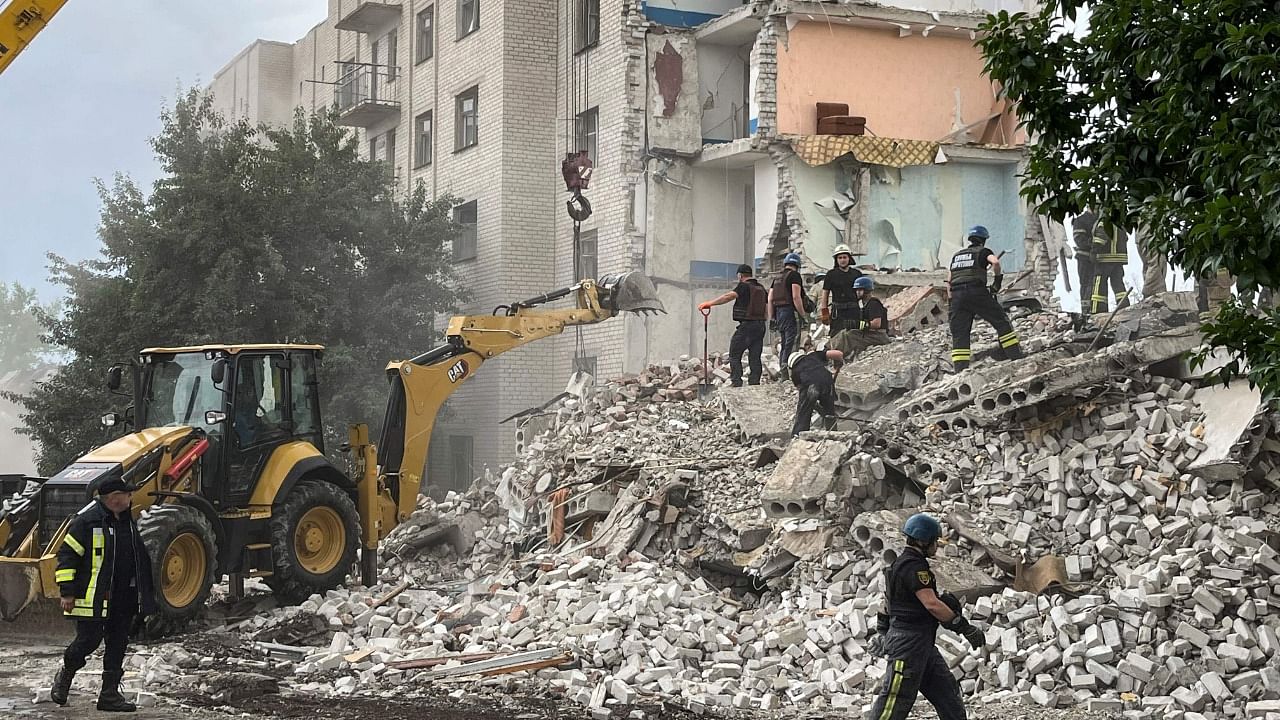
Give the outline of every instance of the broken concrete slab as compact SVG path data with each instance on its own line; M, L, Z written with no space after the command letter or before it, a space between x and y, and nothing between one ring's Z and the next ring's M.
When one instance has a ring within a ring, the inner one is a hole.
M795 397L786 384L771 383L754 386L747 385L739 388L723 387L718 390L716 401L722 404L737 427L741 439L757 442L785 441L790 435L796 407Z
M1257 451L1271 424L1262 414L1263 408L1261 394L1256 388L1250 388L1246 382L1239 381L1228 386L1219 385L1201 388L1196 393L1196 401L1204 414L1204 433L1200 440L1207 446L1189 466L1188 471L1206 479L1219 481L1230 480L1243 474L1247 463Z
M852 434L847 434L843 439L810 439L802 437L793 440L775 467L761 494L761 499L766 515L771 518L823 518L827 494L843 497L845 493L840 487L840 467L851 453ZM839 433L826 433L830 436L846 435Z

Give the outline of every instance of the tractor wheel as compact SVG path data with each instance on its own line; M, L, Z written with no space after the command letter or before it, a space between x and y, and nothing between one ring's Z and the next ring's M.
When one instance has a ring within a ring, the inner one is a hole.
M280 600L292 604L300 603L310 596L339 586L346 580L355 561L359 534L359 516L355 504L343 490L330 482L304 479L297 484L283 501L274 508L270 523L273 563L273 574L264 579Z
M202 611L209 597L216 575L218 550L216 537L212 526L204 514L192 507L171 504L150 508L139 519L139 533L151 560L155 595L159 612L147 620L147 635L155 637L179 629Z

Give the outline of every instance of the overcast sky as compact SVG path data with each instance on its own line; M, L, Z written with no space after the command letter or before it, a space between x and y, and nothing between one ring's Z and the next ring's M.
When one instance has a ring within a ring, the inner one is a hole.
M92 179L110 180L115 172L127 173L148 189L159 173L147 139L159 130L158 114L186 87L208 84L216 72L256 38L294 42L325 17L327 2L321 0L72 0L0 77L0 281L34 285L47 300L59 292L46 284L46 253L51 251L77 261L96 254L99 203Z

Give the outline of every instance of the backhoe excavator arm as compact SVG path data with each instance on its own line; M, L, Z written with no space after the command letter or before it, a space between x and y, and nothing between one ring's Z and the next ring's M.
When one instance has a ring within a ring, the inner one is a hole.
M376 550L379 540L415 511L437 413L449 397L487 360L537 340L560 334L567 327L599 323L623 312L653 313L665 311L650 280L638 272L593 280L499 308L504 314L453 317L448 325L447 343L411 360L391 362L387 368L391 389L381 440L375 449L369 442L365 426L353 426L349 443L360 474L358 504L362 518L363 572L366 585L376 579ZM576 307L560 309L543 309L538 306L573 295Z
M0 12L0 74L4 71L65 4L67 0L11 0Z

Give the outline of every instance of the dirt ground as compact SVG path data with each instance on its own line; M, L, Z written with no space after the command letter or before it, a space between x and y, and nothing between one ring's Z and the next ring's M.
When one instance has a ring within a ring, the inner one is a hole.
M361 696L342 698L316 697L292 693L286 688L277 694L256 695L224 701L187 684L158 691L157 706L141 709L131 717L141 720L169 720L178 716L190 720L225 720L230 717L245 717L318 720L589 720L590 715L579 705L549 697L486 696L473 699L455 700L444 691L424 690L412 695L389 698ZM47 687L59 664L63 647L70 639L69 626L51 622L34 635L0 627L0 717L27 720L56 720L123 717L117 714L99 713L94 706L99 685L100 657L91 658L89 666L77 676L68 707L63 708L49 703L33 704L36 688ZM979 720L1101 720L1106 716L1066 710L1051 711L1009 703L991 705L971 704L970 717ZM614 711L614 718L626 718L632 710L640 710L645 718L668 720L693 720L696 716L680 708L656 706ZM183 645L202 654L217 654L218 640L207 634L192 634ZM854 717L847 713L795 713L792 717L812 720ZM936 717L922 700L911 718Z

